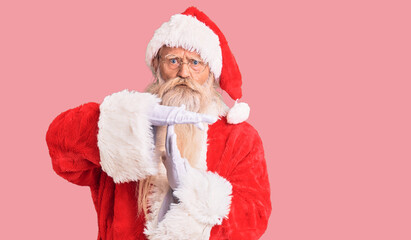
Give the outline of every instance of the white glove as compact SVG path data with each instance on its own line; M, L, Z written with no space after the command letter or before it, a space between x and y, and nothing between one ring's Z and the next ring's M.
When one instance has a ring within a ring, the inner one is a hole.
M180 107L165 106L156 104L150 112L148 118L152 125L157 126L161 126L179 124L195 124L199 129L204 130L203 122L211 124L217 121L217 118L213 116L197 113L185 110L185 104Z
M161 207L159 211L158 218L158 222L161 222L164 218L165 214L170 210L171 203L177 204L178 202L178 200L173 196L173 192L171 188L170 188L165 196L165 197L162 203Z
M169 125L167 128L167 133L165 147L166 145L166 156L164 162L163 162L166 168L168 181L171 188L169 190L165 196L158 214L158 222L162 222L160 221L163 220L164 216L170 208L171 203L178 203L178 199L173 196L173 191L180 186L183 179L187 173L187 169L191 167L188 161L184 158L182 158L179 150L177 146L177 137L174 131L174 125Z
M165 145L166 150L164 164L167 171L167 176L170 187L174 190L180 186L183 179L187 173L187 169L191 167L187 159L181 157L180 151L177 146L177 136L174 131L174 125L169 125L167 128L167 133Z

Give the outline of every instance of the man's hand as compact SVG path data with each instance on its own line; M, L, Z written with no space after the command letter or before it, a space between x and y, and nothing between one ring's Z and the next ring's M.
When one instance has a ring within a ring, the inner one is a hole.
M185 110L185 105L178 107L165 106L157 104L150 112L148 117L152 125L157 126L161 126L179 124L195 124L199 129L204 130L203 122L211 124L217 121L217 118L213 116L197 113L192 112Z
M177 136L174 131L174 125L169 125L167 128L167 133L165 145L166 149L164 164L167 171L167 176L170 187L174 190L181 185L183 179L187 173L187 168L191 167L187 159L183 158L182 157L179 150L177 146Z
M163 162L166 168L168 181L171 188L170 188L165 197L160 208L158 218L158 222L161 222L164 218L164 216L170 208L171 203L178 203L178 201L173 195L173 191L180 186L183 180L187 173L187 169L191 167L187 160L184 158L182 158L179 150L177 146L177 137L174 131L174 125L169 125L167 128L167 133L165 147L166 145L166 152L165 159Z

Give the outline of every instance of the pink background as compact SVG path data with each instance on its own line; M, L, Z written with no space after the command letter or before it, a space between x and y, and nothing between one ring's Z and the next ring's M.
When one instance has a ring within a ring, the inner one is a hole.
M153 79L144 62L145 48L155 29L171 16L194 4L210 16L225 33L243 74L243 101L248 102L252 109L250 121L260 133L264 143L271 184L273 209L268 229L262 239L313 239L317 240L360 239L411 239L411 93L411 18L409 1L209 1L115 1L1 1L0 6L0 23L1 135L2 155L0 212L2 239L95 239L97 235L97 219L88 188L70 184L53 172L45 141L45 134L49 124L60 112L89 101L101 102L106 95L127 88L141 91Z

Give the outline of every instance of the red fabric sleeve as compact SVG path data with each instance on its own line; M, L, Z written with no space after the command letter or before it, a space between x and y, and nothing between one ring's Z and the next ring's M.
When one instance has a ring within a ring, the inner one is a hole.
M246 123L234 128L229 136L226 140L224 153L220 163L216 165L216 170L231 183L233 188L232 201L228 218L223 220L222 224L213 227L210 235L210 239L219 239L252 240L259 239L266 229L269 217L271 213L270 188L266 164L262 142L256 130Z
M56 173L67 180L75 184L83 186L92 186L97 184L100 176L101 171L99 154L99 150L97 146L97 139L99 112L99 105L96 103L88 103L62 113L56 117L49 127L46 135L46 139L52 161L53 168Z

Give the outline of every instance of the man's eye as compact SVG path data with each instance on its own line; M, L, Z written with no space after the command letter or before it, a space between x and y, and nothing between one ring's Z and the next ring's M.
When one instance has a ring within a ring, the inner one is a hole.
M194 65L198 65L200 62L197 60L192 60L192 64Z
M178 63L177 59L174 58L169 60L170 62L170 63L174 64Z

